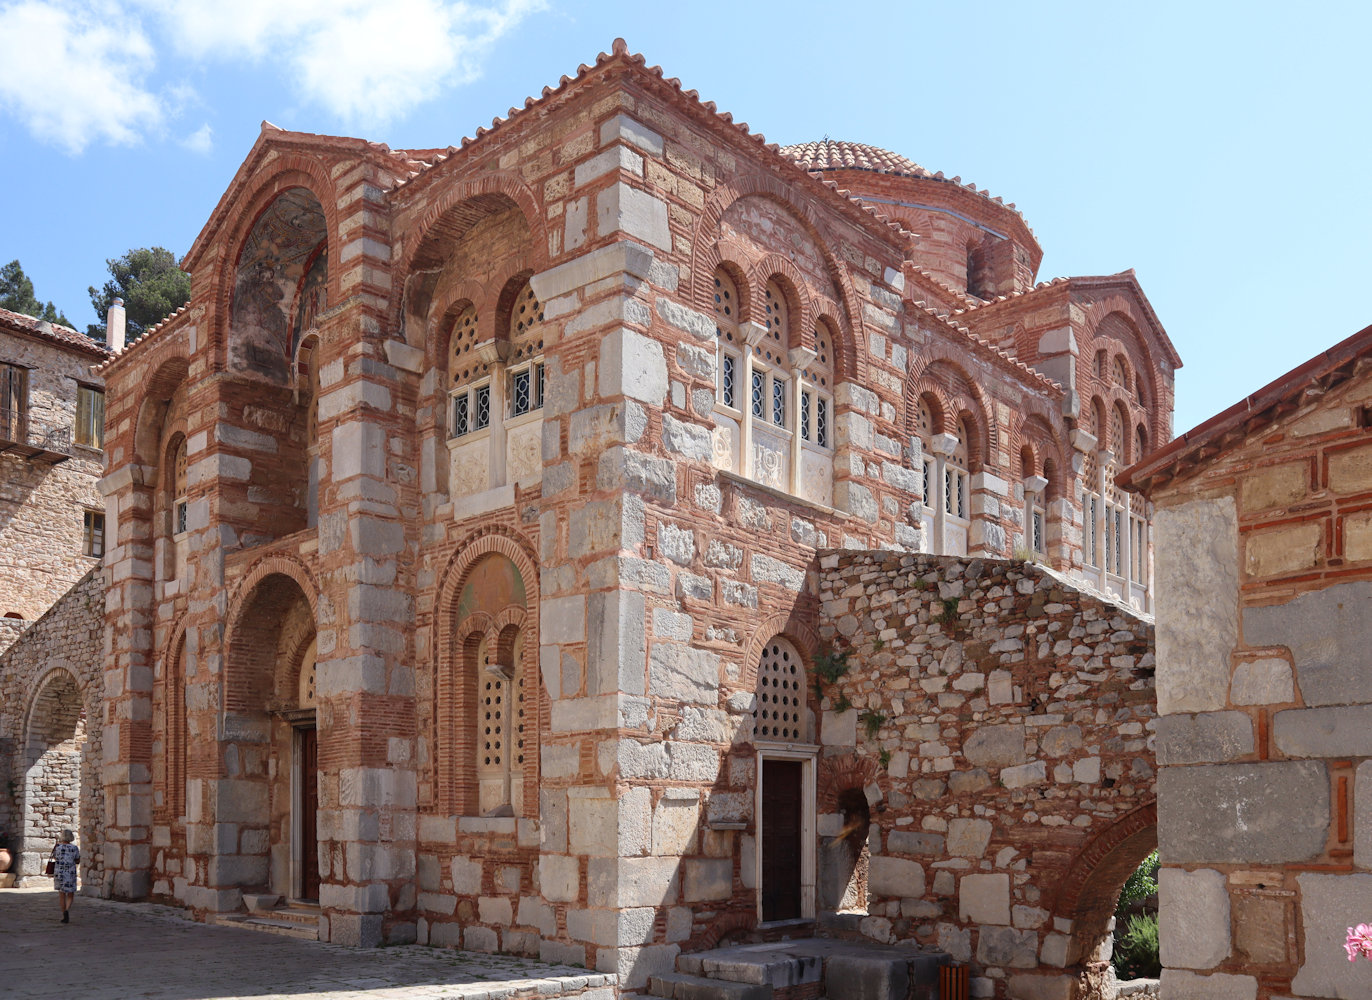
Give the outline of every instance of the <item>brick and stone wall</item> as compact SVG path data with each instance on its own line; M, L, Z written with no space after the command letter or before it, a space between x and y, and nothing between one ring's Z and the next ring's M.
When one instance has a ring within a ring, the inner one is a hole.
M104 514L104 502L96 484L103 471L103 452L74 442L78 383L99 388L103 381L92 373L102 354L93 344L90 350L76 350L8 329L6 317L0 317L0 362L27 368L28 406L26 428L30 437L52 430L68 458L58 463L27 457L12 448L0 455L0 616L15 614L30 622L37 619L98 561L83 554L84 515L87 510ZM9 626L0 626L0 650L14 639ZM7 312L16 322L29 320Z
M103 685L104 589L101 569L87 573L0 657L0 763L0 830L8 834L9 844L17 859L15 870L21 877L38 875L61 829L73 828L82 851L81 880L85 892L103 893L105 801L101 776Z
M821 848L834 863L833 841L865 837L866 886L860 885L862 864L852 865L845 909L866 912L847 919L862 935L884 942L911 940L937 947L974 966L976 996L1068 996L1077 978L1098 973L1117 895L1125 879L1154 845L1153 625L1130 612L1078 591L1063 579L1035 564L880 553L821 554L822 646L842 658L846 673L822 687ZM844 793L862 790L856 805Z
M1237 441L1191 473L1151 492L1157 506L1159 616L1158 643L1160 895L1164 997L1353 997L1372 993L1372 966L1349 963L1342 947L1346 928L1372 919L1372 744L1367 737L1372 711L1367 655L1372 604L1372 440L1365 420L1372 384L1362 373Z

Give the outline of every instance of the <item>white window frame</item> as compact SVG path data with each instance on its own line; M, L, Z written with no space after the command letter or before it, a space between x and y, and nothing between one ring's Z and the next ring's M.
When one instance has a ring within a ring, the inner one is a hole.
M507 373L507 420L514 420L539 413L544 406L545 379L545 367L542 355L509 369ZM529 378L529 405L523 410L516 411L518 394L516 390L516 380L524 374Z
M494 409L495 403L492 379L488 376L480 379L473 380L451 390L449 394L449 440L475 440L489 433L495 417ZM482 389L487 393L486 425L480 427L474 426L479 394ZM458 430L457 410L458 401L464 397L467 401L467 428Z

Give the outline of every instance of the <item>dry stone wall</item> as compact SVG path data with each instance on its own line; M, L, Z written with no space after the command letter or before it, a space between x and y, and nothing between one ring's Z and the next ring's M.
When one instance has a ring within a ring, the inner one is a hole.
M37 875L56 835L66 826L75 830L82 850L81 881L88 891L100 891L103 884L104 798L100 772L102 737L102 659L104 644L104 586L100 569L87 573L0 657L0 749L0 831L19 858L20 875Z
M822 687L825 736L846 730L856 738L852 749L826 745L821 773L821 850L865 820L866 885L858 864L845 905L856 912L865 887L866 910L846 919L862 935L883 942L916 940L974 965L976 996L1068 996L1084 966L1109 956L1099 951L1122 881L1152 845L1154 778L1153 628L1147 620L1081 592L1036 564L874 552L821 555L822 643L847 671ZM862 786L868 813L844 807L846 790Z

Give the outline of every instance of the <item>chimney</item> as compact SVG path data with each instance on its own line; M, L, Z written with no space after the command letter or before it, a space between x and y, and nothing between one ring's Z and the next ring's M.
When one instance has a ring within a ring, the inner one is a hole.
M124 350L126 333L126 312L122 298L115 297L107 313L106 345L116 355Z

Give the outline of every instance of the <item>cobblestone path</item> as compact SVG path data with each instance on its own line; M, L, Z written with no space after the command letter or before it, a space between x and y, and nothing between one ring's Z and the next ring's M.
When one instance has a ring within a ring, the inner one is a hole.
M412 946L368 950L293 939L242 929L195 923L174 908L77 897L70 924L62 925L57 894L49 889L0 889L0 997L16 1000L134 1000L229 1000L233 998L307 998L311 1000L509 1000L523 993L548 999L579 993L575 1000L613 1000L612 976L506 956L477 954Z

